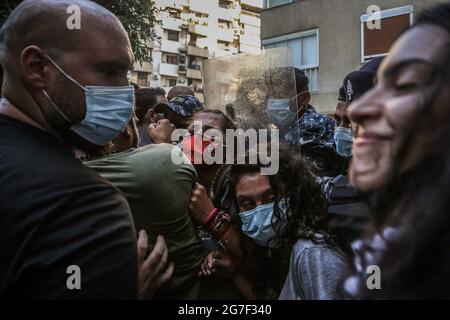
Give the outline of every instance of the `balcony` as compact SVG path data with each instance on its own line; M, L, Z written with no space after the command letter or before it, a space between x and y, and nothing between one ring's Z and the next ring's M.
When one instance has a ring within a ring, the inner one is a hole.
M185 74L187 71L187 69L185 65L178 65L178 73Z
M178 65L164 63L160 63L160 71L159 73L164 76L177 77L178 77Z
M263 8L263 1L261 0L241 0L241 5L253 8L253 9L257 9L254 11L258 11Z
M217 31L217 39L222 41L229 42L233 42L234 38L234 33L232 29L218 28Z
M178 50L181 52L186 53L188 49L187 44L186 46L186 41L182 41L184 42L180 44Z
M216 8L217 2L215 1L195 0L190 0L190 4L189 9L192 11L202 13L209 14L215 10Z
M136 63L136 71L140 71L150 73L154 72L153 71L153 65L147 62L142 62L144 63Z
M157 6L163 9L167 7L172 8L178 9L182 9L183 6L187 6L189 5L188 0L176 0L178 1L170 0L157 0L156 2Z
M242 24L246 24L257 27L261 27L261 22L260 18L242 13L241 13L240 17L240 21Z
M220 57L232 55L232 52L227 50L220 49L216 49L215 52L215 57Z
M200 80L202 79L202 73L200 69L192 69L192 67L188 67L187 72L187 78L195 79Z
M256 47L260 47L261 43L260 37L252 34L247 35L245 34L240 36L240 44L243 44Z
M205 38L197 38L196 42L195 40L195 44L194 46L198 48L206 48L204 49L208 48L208 44L211 39ZM192 43L191 44L192 46Z
M208 58L209 57L209 53L208 49L204 49L193 46L188 46L188 52L187 50L188 55L200 57L204 58Z
M189 32L192 33L203 36L208 36L208 27L207 25L203 25L191 23L189 26Z
M161 49L162 52L174 53L178 53L179 51L180 43L177 41L166 40L162 40Z
M216 13L217 11L218 18L223 20L233 22L235 18L236 19L238 18L239 12L238 10L229 8L230 9L228 9L220 7L215 9Z
M240 44L240 49L239 47L240 52L245 53L249 53L260 54L261 52L261 51L260 47L251 46L244 44Z
M170 17L164 17L162 20L162 28L165 29L175 31L180 31L183 24L183 21L180 19L178 19Z
M245 35L254 35L260 37L261 32L259 27L252 26L247 24L244 24L243 30Z

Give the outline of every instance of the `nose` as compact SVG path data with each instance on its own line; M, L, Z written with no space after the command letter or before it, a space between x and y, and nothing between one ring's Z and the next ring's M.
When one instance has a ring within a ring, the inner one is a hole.
M358 100L354 102L349 106L347 110L347 114L350 120L356 124L361 125L365 122L379 118L382 114L383 107L382 107L381 103L377 98L377 89L373 88Z

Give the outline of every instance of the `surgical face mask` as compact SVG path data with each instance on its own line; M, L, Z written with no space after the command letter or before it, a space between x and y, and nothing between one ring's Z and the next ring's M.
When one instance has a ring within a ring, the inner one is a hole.
M279 128L287 128L293 124L297 119L297 113L291 111L290 105L290 101L297 98L298 96L307 92L308 91L304 91L293 97L289 99L288 98L282 99L269 99L267 105L267 110L270 121Z
M97 145L104 146L124 131L133 114L134 102L134 86L115 87L107 86L83 86L63 71L61 67L54 62L51 58L47 56L54 66L69 80L78 86L85 92L86 102L86 113L85 117L81 122L74 124L51 99L45 90L42 91L46 97L62 117L72 124L71 130L86 140Z
M290 110L289 99L269 99L267 107L268 111L268 115L271 122L279 128L285 128L290 126L296 119L296 114Z
M353 140L351 128L337 127L335 129L334 139L336 147L336 150L339 155L346 158L351 157L352 153L352 146Z
M275 203L271 203L259 206L252 210L243 212L239 215L242 222L242 232L251 238L259 245L265 247L276 247L278 244L273 241L277 231L284 224L290 214L288 198L283 198L278 204L281 214L281 220L277 218L274 218L274 207Z

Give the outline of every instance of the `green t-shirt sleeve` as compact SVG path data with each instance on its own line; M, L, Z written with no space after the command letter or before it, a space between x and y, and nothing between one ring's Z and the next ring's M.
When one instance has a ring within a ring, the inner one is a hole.
M199 282L197 274L203 259L204 254L201 242L195 225L189 215L188 208L192 189L197 179L197 175L193 166L181 152L179 148L169 144L156 144L109 156L86 164L93 168L108 180L126 196L132 212L135 224L136 230L145 229L149 237L149 249L151 250L156 241L157 235L163 235L169 250L169 261L175 262L175 270L172 280L157 292L163 296L174 298L195 298L198 294L197 289ZM180 154L184 161L180 162Z
M191 192L197 178L196 172L192 164L188 163L177 164L172 160L172 156L180 150L176 147L168 144L158 144L145 147L146 151L137 153L133 156L131 166L135 180L135 188L139 189L143 198L139 201L152 211L151 216L148 217L150 223L159 225L174 222L180 219L189 218L188 213L188 208ZM140 207L141 214L145 214L145 209Z
M203 259L203 250L196 226L189 215L188 208L192 189L197 179L197 174L192 164L187 160L180 164L171 158L180 154L180 149L170 144L159 144L145 147L145 151L136 153L133 157L131 165L136 181L136 187L141 190L139 202L129 198L134 214L137 231L141 228L145 229L149 236L149 245L153 244L157 235L163 235L169 250L169 260L175 262L175 273L171 282L161 290L161 295L166 290L172 293L178 290L184 299L187 289L194 285L200 265ZM195 293L188 293L188 297Z

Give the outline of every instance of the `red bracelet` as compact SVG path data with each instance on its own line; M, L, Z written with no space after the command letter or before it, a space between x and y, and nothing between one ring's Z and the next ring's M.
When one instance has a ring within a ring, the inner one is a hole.
M219 210L215 216L214 221L209 224L213 224L212 226L208 225L208 228L210 232L211 236L211 238L215 241L219 241L224 235L227 232L231 225L231 217L223 211Z
M218 211L217 207L216 209L215 207L209 214L203 223L204 226L207 226L210 222L215 216Z

